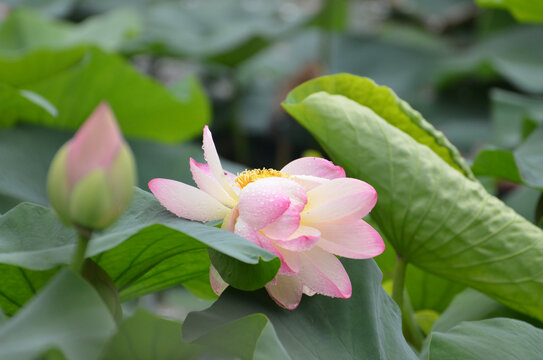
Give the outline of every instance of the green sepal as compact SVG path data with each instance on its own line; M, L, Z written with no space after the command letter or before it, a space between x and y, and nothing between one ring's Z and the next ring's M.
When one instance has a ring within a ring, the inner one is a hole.
M111 193L105 173L103 169L97 169L87 175L76 184L72 192L70 199L70 213L73 223L86 228L95 230L104 229L116 220L121 213L116 209Z
M70 197L69 199L70 192L68 186L66 166L67 162L68 144L67 143L61 147L55 155L50 166L47 178L47 190L48 196L51 206L61 221L67 225L72 224L70 213Z
M125 142L120 149L111 167L107 173L108 180L110 184L113 197L116 209L121 213L125 210L130 203L134 192L132 187L136 186L137 179L135 159L131 150Z

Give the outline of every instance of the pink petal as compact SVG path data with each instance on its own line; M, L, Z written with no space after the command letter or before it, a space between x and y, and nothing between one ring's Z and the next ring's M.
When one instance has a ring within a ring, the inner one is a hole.
M308 250L312 248L318 242L321 235L320 231L314 228L306 226L299 226L296 232L295 232L286 240L280 240L272 239L273 243L282 248L289 250L298 252Z
M67 167L68 187L73 187L75 183L89 173L98 168L106 169L112 164L124 141L121 133L111 109L107 103L103 102L97 107L77 132L74 136L69 145L67 159Z
M225 218L231 210L223 205L217 200L208 194L196 188L177 181L157 178L150 181L148 185L153 194L166 209L180 217L197 221L204 221L217 220Z
M359 219L367 215L374 206L377 200L377 194L374 188L370 185L362 181L351 178L334 179L308 192L308 203L302 215L302 221L312 224L337 220L348 217L354 219Z
M223 169L223 171L228 182L228 183L232 184L233 189L236 190L237 186L235 184L235 180L237 176L237 175L232 173L228 171Z
M223 188L232 198L236 199L237 195L228 181L226 177L225 173L223 169L217 152L215 147L211 133L207 125L204 127L203 138L203 144L204 156L209 166L209 169L214 178L216 179Z
M300 253L301 265L300 271L297 275L301 282L311 290L317 293L333 297L350 298L352 291L351 282L345 270L337 257L317 247L315 247L305 252Z
M231 208L235 207L236 201L229 196L224 189L218 182L215 178L211 176L207 170L208 166L204 164L198 164L195 160L191 158L190 161L190 169L194 180L198 187L219 201L224 205Z
M290 179L301 185L306 191L306 192L311 190L312 189L329 181L329 179L322 178L308 175L292 175L294 176L290 176Z
M292 203L287 210L277 219L273 222L264 227L261 231L265 234L271 238L276 239L286 239L290 237L300 226L300 221L301 217L299 211L295 209L295 207Z
M345 173L344 169L323 158L311 157L305 157L303 158L297 159L291 162L281 169L282 172L285 172L291 175L308 175L328 179L343 178L345 177Z
M272 178L262 179L258 181L264 181L264 179L266 183L274 184L282 189L289 196L292 205L297 212L302 212L305 207L307 203L307 191L299 184L297 182L290 179L275 177L277 178Z
M235 225L235 230L234 232L238 235L243 237L250 241L254 244L276 255L281 261L281 267L278 272L280 274L293 274L294 272L285 261L283 256L281 252L276 248L270 240L259 232L255 230L247 223L243 219L239 218Z
M286 264L286 268L287 266L291 274L295 274L299 272L301 266L300 257L298 252L288 250L284 248L278 247L277 246L277 250L281 253L282 259Z
M321 223L316 226L321 231L321 237L317 244L318 247L330 253L345 257L356 259L365 259L374 257L382 253L385 249L385 245L379 233L372 227L363 220L358 220L353 222L341 222Z
M240 193L238 205L239 211L239 216L255 230L260 230L277 219L290 207L291 201L285 191L274 182L265 180L271 180L272 178L255 181L245 186Z
M304 285L303 288L303 293L309 296L312 296L316 294L317 293L313 290Z
M228 171L223 169L224 174L228 181L232 186L234 186L237 175L234 174ZM208 164L199 163L195 161L196 165L204 172L209 176L213 178L214 178L213 175L210 170Z
M230 285L224 281L216 269L213 265L211 265L210 270L209 277L210 275L210 283L212 288L216 295L220 296L225 289Z
M268 293L277 304L289 310L295 309L300 303L302 295L302 285L296 277L297 276L277 275L275 283L269 283L265 286Z

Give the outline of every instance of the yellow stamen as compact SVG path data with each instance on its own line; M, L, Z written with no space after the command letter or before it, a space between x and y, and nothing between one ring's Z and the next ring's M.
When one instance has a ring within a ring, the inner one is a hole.
M239 174L235 179L236 185L242 189L247 185L259 179L271 177L277 177L288 178L290 175L287 173L283 173L277 170L264 168L262 169L246 170Z

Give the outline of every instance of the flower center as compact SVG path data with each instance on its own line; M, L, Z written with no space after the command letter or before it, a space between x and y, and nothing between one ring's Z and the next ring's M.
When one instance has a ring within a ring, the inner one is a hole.
M246 170L242 172L235 178L235 182L238 187L242 189L249 184L259 179L271 177L277 177L288 178L291 176L287 173L283 173L277 170L265 168L261 169Z

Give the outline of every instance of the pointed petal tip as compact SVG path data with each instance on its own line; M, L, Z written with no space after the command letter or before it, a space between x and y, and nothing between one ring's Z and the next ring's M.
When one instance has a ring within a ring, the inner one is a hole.
M160 186L160 182L168 179L158 178L154 178L148 182L148 186L151 191L153 192L153 189L156 189L157 186Z
M68 154L67 160L68 164L67 170L70 188L87 174L98 168L107 169L112 165L119 151L125 142L116 119L111 109L107 103L101 103L90 115L81 126L69 143Z

